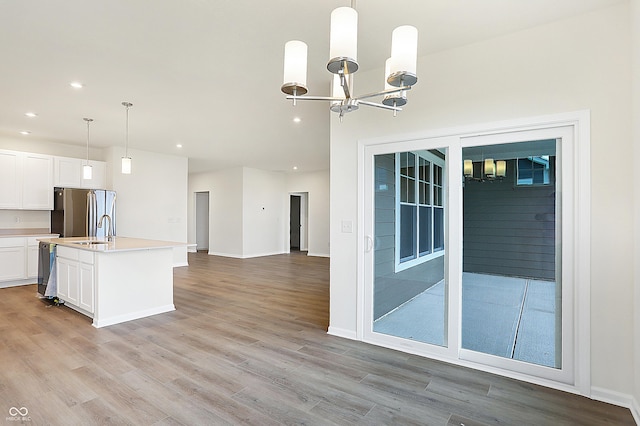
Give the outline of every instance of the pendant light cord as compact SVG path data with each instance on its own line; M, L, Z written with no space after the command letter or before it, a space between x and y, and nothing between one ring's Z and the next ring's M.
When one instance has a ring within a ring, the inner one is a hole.
M83 118L83 119L87 124L87 134L86 153L86 165L89 165L89 151L90 131L90 123L94 120L90 118Z
M129 110L130 108L133 104L129 102L122 102L122 105L126 107L126 119L125 124L126 122L125 143L125 157L128 157L128 150L129 130Z
M125 143L125 157L128 157L128 145L129 121L129 105L126 105L126 124Z

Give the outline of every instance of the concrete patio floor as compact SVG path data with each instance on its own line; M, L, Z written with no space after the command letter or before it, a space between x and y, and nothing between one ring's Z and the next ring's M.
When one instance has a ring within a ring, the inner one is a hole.
M470 273L464 273L462 288L462 348L550 367L555 367L556 299L556 282ZM444 342L444 280L425 291L374 322L374 331L381 333L442 346Z

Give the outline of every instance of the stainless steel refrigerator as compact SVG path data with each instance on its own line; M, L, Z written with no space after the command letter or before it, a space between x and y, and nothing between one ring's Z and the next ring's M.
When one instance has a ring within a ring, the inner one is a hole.
M116 212L115 208L116 196L116 191L63 188L54 188L54 209L51 213L51 232L60 234L60 237L106 237L109 223L110 221L112 228L112 235L116 235ZM98 228L98 223L103 215L108 215L111 221L104 220L102 228Z

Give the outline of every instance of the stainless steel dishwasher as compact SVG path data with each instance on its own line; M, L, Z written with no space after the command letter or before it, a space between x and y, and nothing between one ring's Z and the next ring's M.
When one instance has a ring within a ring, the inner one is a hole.
M53 268L53 264L55 261L55 244L41 241L39 244L38 257L38 292L41 296L45 297L47 287L51 276L51 272ZM52 299L55 295L53 296L47 296Z

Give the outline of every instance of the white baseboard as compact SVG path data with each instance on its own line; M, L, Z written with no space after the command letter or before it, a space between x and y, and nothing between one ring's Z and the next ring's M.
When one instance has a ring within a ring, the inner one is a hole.
M637 425L640 425L640 405L636 399L637 398L632 398L632 403L630 408L633 418Z
M325 253L317 253L309 252L308 251L307 256L324 257L329 258L330 256L329 254Z
M615 405L629 409L635 420L636 424L640 424L640 413L639 409L640 407L635 399L631 395L622 393L599 387L591 387L591 398L603 402Z
M351 330L343 329L330 326L329 326L328 330L328 334L336 336L353 340L357 340L357 335L355 331Z
M111 317L98 320L94 319L93 325L95 328L99 328L120 323L137 319L143 318L154 315L168 312L176 310L174 304L169 304L171 305L160 306L142 311L134 312L124 315L120 315Z
M6 288L20 286L26 285L37 284L37 279L33 278L28 278L30 279L16 280L14 281L0 282L0 288Z

